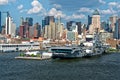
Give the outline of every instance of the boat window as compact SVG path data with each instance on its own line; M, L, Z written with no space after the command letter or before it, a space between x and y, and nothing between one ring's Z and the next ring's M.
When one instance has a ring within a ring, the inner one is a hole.
M68 49L51 49L52 52L59 53L71 53L72 50Z

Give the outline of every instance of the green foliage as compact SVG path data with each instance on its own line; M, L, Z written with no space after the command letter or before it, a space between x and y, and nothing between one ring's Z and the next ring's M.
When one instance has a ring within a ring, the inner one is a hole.
M33 54L31 55L30 56L30 57L34 57L38 56Z
M20 56L24 57L26 55L24 53L20 53Z

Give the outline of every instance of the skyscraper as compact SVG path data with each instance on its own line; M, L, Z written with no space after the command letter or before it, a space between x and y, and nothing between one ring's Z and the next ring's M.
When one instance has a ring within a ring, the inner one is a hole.
M72 28L72 24L76 21L71 21L67 22L67 30L70 31L71 31Z
M90 25L92 22L92 17L88 15L88 21L87 30L88 30Z
M29 17L26 17L26 23L27 21L29 26L33 26L33 18Z
M12 18L9 16L7 17L6 18L6 25L5 30L6 28L5 32L6 30L6 35L11 35L15 36L16 34L15 35L16 31L16 27L15 23L14 23Z
M120 17L116 22L114 34L114 38L116 39L120 39Z
M20 25L23 25L24 21L24 18L22 16L20 19Z
M0 14L0 33L2 30L1 19L1 11Z
M50 23L51 22L55 22L55 20L54 16L46 16L44 20L45 20L45 25L49 25Z
M82 31L81 26L81 22L76 22L76 24L78 27L78 34L81 34L82 33L81 29Z
M117 16L112 16L109 18L110 22L110 28L112 31L113 33L115 30L115 24L117 20Z
M89 33L92 34L94 33L97 28L99 33L101 29L100 22L100 15L98 11L99 10L95 10L93 13L92 20L92 22L89 28Z
M41 35L41 25L40 27L39 23L36 23L34 26L34 37L40 37Z

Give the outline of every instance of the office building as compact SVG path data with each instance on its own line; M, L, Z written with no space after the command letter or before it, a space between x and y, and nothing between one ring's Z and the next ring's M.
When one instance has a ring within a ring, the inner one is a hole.
M112 31L113 33L115 30L115 24L117 20L117 16L111 16L109 19L110 23L110 27L109 27Z
M38 23L37 22L34 26L34 37L38 37L37 38L41 36L41 25Z
M88 15L88 21L87 30L88 30L90 25L92 22L92 17Z
M5 28L6 34L7 35L15 36L16 34L15 35L16 31L16 27L15 23L14 23L12 18L9 16L7 17L6 18L6 24Z
M22 16L20 19L20 25L23 25L24 21L24 18Z
M0 34L2 30L1 18L1 11L0 13Z
M81 22L76 22L76 24L78 27L78 34L81 34L82 33Z
M72 24L76 22L74 21L71 21L67 22L66 26L67 24L67 30L70 31L71 31L72 27Z
M41 25L50 25L50 22L55 22L55 20L54 16L46 16L44 20L43 19L43 24Z
M90 34L94 34L95 31L97 28L99 33L101 29L100 20L100 15L98 11L99 10L95 10L93 13L92 18L92 23L90 24L89 31Z
M28 26L33 26L33 18L30 17L26 17L26 22L28 22Z
M114 38L116 39L120 39L120 17L116 22L114 34Z

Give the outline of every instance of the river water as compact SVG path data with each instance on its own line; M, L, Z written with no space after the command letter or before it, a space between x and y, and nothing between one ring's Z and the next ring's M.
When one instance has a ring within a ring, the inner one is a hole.
M18 60L14 59L14 57L19 55L19 53L0 53L0 80L120 80L120 53L116 53L108 54L96 57L88 58L77 59L57 60L49 59L51 60L41 60L43 61L37 60Z

